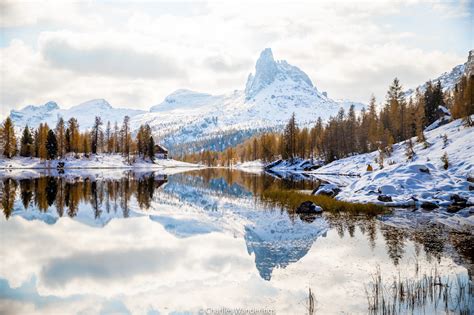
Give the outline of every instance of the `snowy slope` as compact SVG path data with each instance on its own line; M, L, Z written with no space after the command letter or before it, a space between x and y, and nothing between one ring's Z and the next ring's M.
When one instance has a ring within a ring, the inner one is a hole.
M145 111L138 110L112 107L105 99L95 99L80 104L67 109L61 109L56 102L49 102L43 105L36 106L30 105L20 110L12 110L10 116L18 129L22 129L25 125L36 128L41 123L46 123L51 127L55 126L59 117L63 117L66 121L71 117L75 117L78 121L81 129L87 129L91 128L94 122L94 117L97 116L101 117L104 123L108 120L112 123L116 121L120 124L126 115L132 117Z
M357 174L361 176L351 178L351 183L343 188L338 198L350 200L377 202L379 191L391 196L394 202L401 204L408 204L413 203L412 197L418 199L417 204L427 201L432 201L441 206L451 204L450 197L455 194L474 202L474 191L470 190L470 186L474 187L474 183L469 183L467 179L474 176L474 127L464 127L459 119L448 124L427 132L425 134L430 146L426 148L421 144L416 144L416 139L413 137L415 156L410 162L405 155L406 146L404 142L394 144L394 150L391 156L386 158L383 170L375 161L379 152L363 154L335 161L312 172L315 176L319 173L326 174ZM441 156L446 152L448 156L450 165L448 170L444 170ZM374 172L366 172L368 163L374 168ZM447 143L442 139L445 134L448 139Z
M474 71L474 50L470 50L467 61L463 64L455 66L451 71L443 73L438 77L431 80L427 80L435 84L439 81L444 91L452 91L463 75L470 73ZM426 82L415 88L410 89L405 92L405 96L408 98L414 97L417 87L421 93L424 93L426 90L427 84Z

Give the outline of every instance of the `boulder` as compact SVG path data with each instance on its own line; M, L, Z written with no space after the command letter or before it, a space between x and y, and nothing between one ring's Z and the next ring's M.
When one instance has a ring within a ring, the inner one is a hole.
M474 186L470 185L469 187L469 191L474 191Z
M313 193L316 195L323 195L331 197L335 197L341 190L340 188L333 184L325 184L327 185L322 185Z
M392 185L384 185L378 188L378 190L379 194L384 195L396 195L398 194L398 190Z
M392 202L392 197L387 195L382 195L384 194L380 195L377 198L377 200L384 202Z
M426 167L420 167L419 170L420 172L430 174L430 170Z
M319 179L314 182L314 188L312 192L312 195L315 195L318 190L321 186L328 185L329 183L330 182L320 179Z
M460 205L454 204L448 206L447 211L449 213L455 213L466 207L464 207Z
M459 196L458 194L454 194L450 196L450 200L452 200L454 204L462 205L466 205L467 203L467 199Z
M322 208L311 201L306 201L302 203L301 204L296 210L296 213L299 214L319 214L323 212Z
M436 203L428 201L424 201L423 203L422 201L421 208L422 208L426 210L433 210L437 208L439 208L439 207Z

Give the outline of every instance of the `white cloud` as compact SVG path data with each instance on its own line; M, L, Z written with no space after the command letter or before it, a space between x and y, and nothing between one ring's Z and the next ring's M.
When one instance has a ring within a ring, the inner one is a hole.
M86 38L82 38L73 34L53 34L55 33L40 37L40 53L49 64L54 68L67 69L81 75L95 74L113 77L122 77L134 79L152 78L156 79L165 78L186 78L185 70L178 66L174 59L157 50L150 50L146 51L137 49L129 44L103 41L91 44Z
M419 35L416 28L397 31L397 27L383 20L384 16L403 16L423 5L423 9L433 13L433 23L450 23L452 12L466 7L466 1L448 7L452 10L440 10L447 3L421 4L417 1L387 1L364 3L350 1L323 1L318 3L301 1L295 3L251 2L238 3L220 2L178 4L146 2L134 3L67 3L49 2L45 4L31 3L2 2L2 26L9 38L16 38L1 49L2 92L0 96L0 115L6 115L10 109L53 100L66 107L94 98L105 98L113 105L147 109L178 88L187 88L210 93L221 93L243 88L248 74L253 71L253 64L263 48L272 46L276 59L285 59L307 72L319 90L325 90L333 97L366 101L373 92L381 99L390 81L397 75L407 87L417 85L464 61L466 56L454 53L440 40L436 50L416 46ZM34 33L33 40L22 33L25 29Z

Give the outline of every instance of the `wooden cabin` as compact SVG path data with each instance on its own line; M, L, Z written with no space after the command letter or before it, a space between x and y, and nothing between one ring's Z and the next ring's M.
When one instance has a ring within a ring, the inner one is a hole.
M167 159L168 157L168 151L164 146L157 144L155 144L155 156L159 159Z

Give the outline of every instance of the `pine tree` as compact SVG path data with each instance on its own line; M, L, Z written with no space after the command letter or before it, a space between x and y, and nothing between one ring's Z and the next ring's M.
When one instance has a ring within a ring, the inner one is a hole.
M20 155L24 157L32 157L34 154L34 144L33 137L30 130L27 125L26 125L23 131L22 137L20 143Z
M151 161L154 161L155 155L155 144L154 140L152 136L150 136L148 142L148 148L147 152L149 157ZM208 154L208 156L210 156L209 152L207 152ZM209 164L210 166L210 163Z
M53 130L49 130L47 136L46 145L47 157L50 161L51 160L55 159L58 155L58 142L55 133L54 134Z
M389 130L391 135L393 136L395 140L399 141L403 140L404 134L406 114L406 107L405 100L403 94L402 87L399 82L398 78L395 78L389 88L387 94L386 103L384 111L386 125L384 127Z
M425 121L425 127L429 126L437 120L437 111L440 106L445 106L444 97L440 80L434 87L430 80L427 84L427 87L424 96Z
M3 133L2 137L3 145L3 155L7 158L11 158L15 155L17 151L16 138L14 129L14 125L10 117L7 117L3 124L2 129Z
M98 116L96 116L92 130L91 149L91 150L93 154L97 154L98 150L98 149L100 146L99 142L100 138L101 129L102 123L103 125L101 118Z

